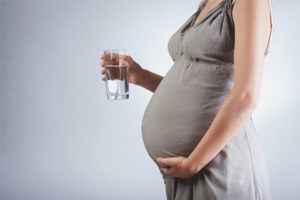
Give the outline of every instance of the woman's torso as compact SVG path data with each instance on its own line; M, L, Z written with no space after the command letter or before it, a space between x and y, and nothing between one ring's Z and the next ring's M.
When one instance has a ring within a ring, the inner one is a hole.
M196 16L201 10L203 6L196 11L171 37L168 43L168 51L174 63L154 92L146 108L142 121L142 135L145 146L150 156L154 159L160 156L188 156L196 146L207 130L218 111L225 98L230 92L233 86L234 33L234 25L232 15L232 3L235 0L222 0L216 7L211 10L198 22L193 26ZM238 134L234 137L240 137Z

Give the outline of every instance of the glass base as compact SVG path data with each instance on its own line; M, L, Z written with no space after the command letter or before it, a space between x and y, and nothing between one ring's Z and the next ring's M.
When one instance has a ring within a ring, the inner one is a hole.
M124 100L129 99L129 94L122 94L124 95L112 96L107 96L108 100L112 101L115 100Z

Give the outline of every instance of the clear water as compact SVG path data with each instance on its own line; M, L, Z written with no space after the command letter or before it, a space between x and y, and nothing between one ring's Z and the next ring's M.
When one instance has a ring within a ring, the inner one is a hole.
M107 65L105 66L106 86L107 98L110 100L117 100L128 99L129 97L129 86L127 70L128 66L124 65L123 66L115 65Z

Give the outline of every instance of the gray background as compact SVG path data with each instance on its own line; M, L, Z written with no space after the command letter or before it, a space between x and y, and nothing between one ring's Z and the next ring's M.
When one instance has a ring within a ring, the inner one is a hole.
M170 0L158 1L58 1L52 0L28 1L0 1L0 162L0 199L26 200L59 199L166 199L164 184L158 169L146 152L141 135L141 122L144 110L152 94L151 92L135 85L130 85L130 100L110 102L106 99L104 83L101 79L100 55L105 48L127 48L131 56L143 67L161 75L165 74L173 64L167 50L167 43L170 37L179 27L197 8L200 1L193 0L187 1ZM300 2L296 0L273 0L275 31L269 54L265 61L263 82L259 103L253 115L258 132L266 152L272 187L273 199L300 199L299 118L300 113L299 76L300 72L299 59L299 12Z

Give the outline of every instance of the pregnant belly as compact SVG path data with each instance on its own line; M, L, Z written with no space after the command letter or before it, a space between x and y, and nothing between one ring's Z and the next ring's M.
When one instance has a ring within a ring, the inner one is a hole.
M199 142L209 127L218 111L219 108L232 87L231 74L225 71L219 70L219 65L198 65L194 64L186 65L182 63L175 63L158 86L155 92L152 96L146 108L142 121L142 136L144 144L148 153L153 160L159 157L182 156L188 156L193 150Z

